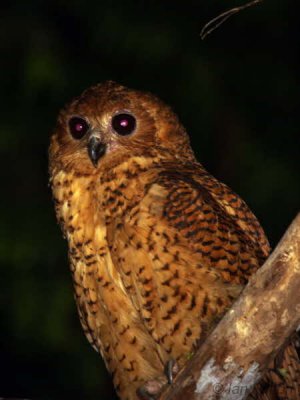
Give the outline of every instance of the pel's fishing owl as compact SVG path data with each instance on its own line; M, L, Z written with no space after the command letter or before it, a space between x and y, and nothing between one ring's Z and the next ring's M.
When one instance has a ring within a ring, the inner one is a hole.
M138 399L137 391L147 397L147 382L161 382L166 366L183 367L202 340L238 296L250 277L265 260L271 248L260 225L243 200L225 185L210 175L196 159L190 145L186 131L170 108L151 94L135 91L110 81L90 88L64 108L59 115L56 128L51 138L50 155L50 173L57 218L68 242L70 265L73 277L77 307L84 332L94 348L101 354L112 377L118 394L122 400ZM256 399L296 399L297 383L293 372L299 364L294 348L289 345L276 366L282 368L292 364L291 372L281 377L272 370L266 376ZM290 391L294 397L288 397L288 386Z

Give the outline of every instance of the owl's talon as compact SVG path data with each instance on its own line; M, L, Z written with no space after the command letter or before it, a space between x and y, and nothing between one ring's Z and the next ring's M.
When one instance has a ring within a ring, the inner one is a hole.
M168 382L170 385L174 382L173 381L174 376L176 376L179 370L179 368L177 362L173 359L172 359L168 361L165 367L165 373L168 380Z
M142 386L137 390L137 394L140 400L155 400L161 393L164 388L165 388L166 384L172 384L174 376L176 376L179 370L177 362L173 358L166 363L165 369L165 375L148 381Z

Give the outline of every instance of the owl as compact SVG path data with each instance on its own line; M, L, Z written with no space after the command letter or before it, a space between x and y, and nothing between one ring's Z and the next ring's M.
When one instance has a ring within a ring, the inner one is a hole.
M87 89L60 112L51 140L49 155L50 180L57 218L68 244L68 251L78 313L85 335L96 351L100 353L112 377L116 391L122 400L134 400L140 398L153 398L177 369L183 368L197 348L241 292L250 277L262 264L269 254L270 248L263 229L243 200L230 189L207 172L196 159L190 145L188 134L171 108L151 94L129 89L109 80ZM256 391L255 399L299 399L299 361L293 345L286 348L270 370ZM289 368L284 376L276 372L282 368Z

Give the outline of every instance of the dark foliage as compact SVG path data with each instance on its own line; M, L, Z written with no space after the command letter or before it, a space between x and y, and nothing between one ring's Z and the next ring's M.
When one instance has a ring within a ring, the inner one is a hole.
M49 136L59 108L89 85L109 78L138 89L151 91L172 105L192 136L193 146L199 158L210 172L228 184L245 199L262 223L274 246L296 213L300 197L299 174L299 142L298 121L299 61L297 57L299 42L299 24L294 2L274 0L246 10L232 18L202 42L199 36L203 24L225 9L242 3L235 1L140 1L48 1L29 0L25 2L8 2L2 6L0 30L1 68L1 109L3 113L0 138L1 192L0 258L1 262L0 319L0 358L1 362L0 395L42 399L76 398L80 399L113 398L113 389L101 360L88 344L80 328L72 296L72 287L66 255L66 245L56 224L47 181L47 151Z

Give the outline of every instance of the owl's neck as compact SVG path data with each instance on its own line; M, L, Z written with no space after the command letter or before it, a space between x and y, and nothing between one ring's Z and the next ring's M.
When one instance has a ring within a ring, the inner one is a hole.
M104 224L107 219L115 217L121 213L133 203L139 200L143 195L144 188L153 173L153 166L159 161L154 158L135 156L125 160L121 163L113 168L101 168L92 175L81 175L72 171L59 170L54 174L51 182L57 217L59 222L66 237L73 236L75 232L83 230L83 227L79 226L79 221L85 221L85 231L87 226L93 227ZM88 236L92 235L89 231Z

